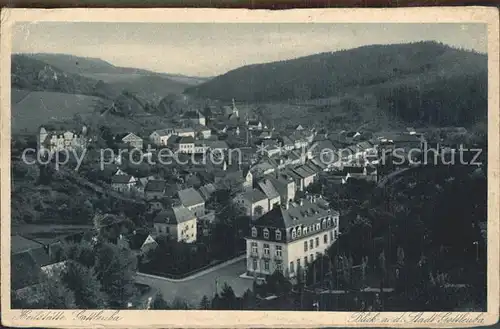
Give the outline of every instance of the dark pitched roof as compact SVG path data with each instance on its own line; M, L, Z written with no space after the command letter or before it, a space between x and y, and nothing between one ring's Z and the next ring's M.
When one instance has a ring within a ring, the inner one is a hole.
M284 206L280 207L276 207L256 220L254 223L255 226L259 226L279 228L289 228L301 225L307 226L308 225L319 223L319 219L332 214L339 214L336 212L328 211L327 205L322 204L305 199L303 199L298 203L290 203L290 204L287 210Z
M263 200L267 198L265 194L259 190L258 189L254 189L250 191L248 191L246 192L241 195L241 197L253 203Z
M114 175L111 180L113 184L128 184L130 181L132 177L131 175Z
M11 236L11 254L14 254L28 251L32 249L37 249L42 248L43 250L43 245L35 241L18 235L13 235L15 236Z
M11 255L11 264L10 268L11 274L11 289L16 290L36 284L40 282L41 270L40 266L34 258L31 253L27 252L23 252Z
M190 188L179 191L178 190L178 195L181 202L184 206L188 207L196 205L205 202L200 193L193 188Z
M192 111L188 111L184 112L183 117L183 118L188 119L193 119L204 118L203 114L196 110L190 110Z
M216 188L214 184L210 183L200 187L199 190L200 193L205 200L208 200L212 194L216 191Z
M272 183L271 180L267 179L264 179L260 181L259 180L258 184L262 191L263 191L267 198L272 199L277 198L275 197L280 197L280 195L275 188Z
M166 181L162 180L151 180L147 182L145 189L146 192L164 192L166 188Z
M183 136L183 138L182 136L178 142L180 144L191 144L195 142L194 138L191 136Z
M349 173L354 174L362 174L364 171L364 167L358 166L344 166L343 170L345 174Z
M196 218L194 214L190 210L185 207L181 205L182 206L175 206L162 211L154 218L154 222L157 223L178 224Z

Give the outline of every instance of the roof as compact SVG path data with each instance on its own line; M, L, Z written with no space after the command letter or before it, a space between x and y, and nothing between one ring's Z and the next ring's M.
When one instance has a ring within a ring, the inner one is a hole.
M280 195L276 190L272 183L269 179L264 179L260 181L259 180L258 184L261 189L268 199L273 199L279 197L280 197Z
M319 140L321 141L316 141L311 147L313 152L321 153L324 152L332 150L332 151L336 149L333 144L330 140Z
M229 148L227 143L225 141L217 140L211 141L207 140L205 143L209 148L214 149L227 149Z
M250 126L257 126L262 123L258 120L249 120L247 124Z
M266 199L267 198L265 194L259 190L254 188L253 190L245 192L246 193L241 194L241 198L242 198L253 203L261 201Z
M276 207L256 220L254 224L256 226L261 226L279 228L289 228L301 225L309 225L319 223L319 219L334 214L338 214L337 212L329 210L327 204L312 201L308 199L302 199L299 203L291 202L287 210L285 206Z
M11 254L14 254L28 251L32 249L43 248L43 245L37 242L30 239L28 239L18 235L13 235L15 236L11 236Z
M111 180L113 184L126 184L130 183L130 180L134 177L130 175L116 175L112 177Z
M301 166L294 169L293 168L293 172L294 172L302 178L306 178L314 175L315 173L310 171L312 170L306 166Z
M141 138L133 133L129 133L120 139L123 141L142 141L142 138Z
M181 206L177 206L169 208L166 210L162 211L154 218L154 222L156 223L179 224L196 218L193 212L188 209L182 205Z
M194 133L194 129L191 127L186 127L182 128L176 128L175 131L177 134L184 133Z
M364 173L364 167L358 166L344 166L343 170L345 174L349 173L354 174L352 173L360 174Z
M200 193L205 200L208 200L212 194L216 191L216 188L214 184L210 183L200 187L199 190Z
M287 136L283 136L282 139L284 145L293 146L294 144L294 143L291 138Z
M194 138L191 136L184 136L180 138L178 142L180 144L191 144L195 142Z
M11 277L11 289L16 290L36 284L40 282L41 269L41 265L37 263L33 256L30 252L20 252L22 253L13 254L11 257L11 267L10 271Z
M181 202L184 206L188 207L200 204L205 202L200 193L193 188L190 188L179 191L178 190L178 195Z
M162 180L152 180L148 181L145 188L145 192L164 192L166 187L166 181Z
M162 129L154 131L153 133L156 133L160 136L167 136L171 135L174 130L173 128L164 128L166 129Z

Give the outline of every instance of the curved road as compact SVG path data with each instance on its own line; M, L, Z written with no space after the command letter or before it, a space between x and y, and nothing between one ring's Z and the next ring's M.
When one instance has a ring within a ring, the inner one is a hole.
M162 293L164 300L171 301L178 297L185 301L192 307L198 307L201 300L205 294L210 300L216 294L216 282L218 282L218 292L220 292L225 282L231 286L237 296L241 296L247 289L251 289L253 284L253 280L238 277L246 271L246 258L242 257L238 258L219 265L184 279L176 280L139 273L137 273L136 282L148 285Z

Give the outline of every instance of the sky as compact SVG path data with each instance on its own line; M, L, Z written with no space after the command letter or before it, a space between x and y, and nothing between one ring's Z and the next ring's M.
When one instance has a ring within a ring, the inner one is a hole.
M327 52L373 44L392 44L428 40L438 41L456 47L487 53L486 24L441 23L411 24L393 23L385 24L375 23L365 24L359 23L345 24L323 23L177 23L130 23L42 22L40 23L19 23L14 26L13 35L13 53L61 53L87 57L100 58L117 66L140 68L158 72L206 77L219 75L236 68L247 65L295 58L323 52Z

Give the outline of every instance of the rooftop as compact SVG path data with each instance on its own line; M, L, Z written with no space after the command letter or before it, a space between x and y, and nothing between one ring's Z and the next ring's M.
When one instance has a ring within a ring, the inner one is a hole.
M162 180L151 180L147 182L145 189L146 192L164 192L166 188L166 181Z
M166 210L162 211L154 218L154 222L156 223L179 224L196 218L194 214L188 209L182 205L180 206L176 206L169 208Z
M178 195L181 202L184 206L188 207L204 203L204 200L198 191L197 191L193 188L189 188L179 191L178 190Z
M257 189L253 189L253 190L246 192L242 194L242 198L253 203L261 201L266 199L267 198L265 194L259 190Z

